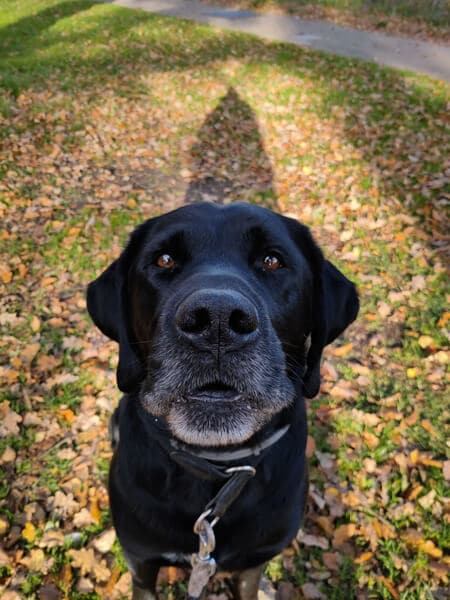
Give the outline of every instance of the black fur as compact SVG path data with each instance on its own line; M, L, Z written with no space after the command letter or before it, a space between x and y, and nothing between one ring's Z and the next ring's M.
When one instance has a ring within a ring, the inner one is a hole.
M244 570L261 564L282 550L296 534L303 512L307 481L305 450L307 430L303 396L312 397L319 391L321 351L355 319L359 304L354 285L324 258L306 226L254 205L236 204L225 206L194 204L148 221L135 230L123 254L88 288L88 311L101 331L119 343L118 386L125 394L116 417L121 433L110 471L110 496L114 523L137 584L151 589L155 567L169 562L184 564L180 556L197 550L197 538L192 532L193 523L222 484L197 479L172 460L161 440L171 435L193 446L241 447L263 436L279 424L291 422L290 431L258 460L257 473L215 529L218 543L215 557L221 570ZM206 402L200 391L218 383L235 391L237 400L230 402L218 395ZM202 311L209 311L208 329L191 334L188 325ZM225 331L231 310L238 314L251 312L241 329ZM263 259L267 254L279 256L283 267L273 271L263 269ZM177 263L171 270L157 267L157 257L169 253ZM180 307L188 301L188 316L180 318Z

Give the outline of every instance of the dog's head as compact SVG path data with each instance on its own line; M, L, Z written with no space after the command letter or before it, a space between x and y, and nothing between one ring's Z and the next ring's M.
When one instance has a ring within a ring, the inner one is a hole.
M293 401L300 392L311 398L318 392L320 381L320 361L323 348L337 337L355 318L358 311L358 298L353 284L322 256L308 229L294 220L253 205L235 204L221 206L204 203L187 206L148 221L135 230L122 254L88 289L88 310L95 323L103 333L119 343L118 386L124 392L138 391L144 407L152 414L162 418L176 437L187 443L212 446L243 443Z

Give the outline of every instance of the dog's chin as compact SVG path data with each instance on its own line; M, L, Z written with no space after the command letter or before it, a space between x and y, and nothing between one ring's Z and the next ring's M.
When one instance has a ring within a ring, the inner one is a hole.
M244 443L268 422L273 411L265 407L261 407L259 403L254 400L246 398L233 389L219 390L212 388L206 388L197 390L177 401L173 401L165 405L165 409L156 403L149 402L148 396L144 405L147 410L163 418L173 436L183 442L190 445L214 447L221 446L238 445Z
M167 417L167 424L173 435L178 439L187 444L192 445L214 447L242 444L254 435L265 423L264 415L259 411L252 410L251 406L243 402L234 403L230 401L221 402L201 401L185 405L172 407Z
M216 382L188 391L183 391L177 396L148 392L142 395L143 406L147 411L163 420L173 436L182 442L191 445L213 447L234 446L243 444L267 424L273 416L289 405L292 400L291 394L274 393L270 398L266 397L248 395L220 382Z

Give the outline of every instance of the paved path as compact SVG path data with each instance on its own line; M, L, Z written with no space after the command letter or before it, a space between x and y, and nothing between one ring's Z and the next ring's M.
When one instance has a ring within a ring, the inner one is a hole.
M138 8L163 15L176 16L229 29L256 34L274 40L284 41L344 56L359 58L398 68L424 73L450 82L450 47L401 37L343 27L328 22L305 20L290 15L266 14L234 9L228 9L191 0L109 0L113 3L132 8Z

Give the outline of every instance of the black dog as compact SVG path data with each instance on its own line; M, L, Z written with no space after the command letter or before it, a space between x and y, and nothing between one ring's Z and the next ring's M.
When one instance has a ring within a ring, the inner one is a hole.
M192 558L194 567L189 584L189 596L198 597L216 567L235 574L235 592L240 598L255 599L262 566L291 542L298 530L303 513L308 482L305 449L307 433L304 397L312 397L319 391L321 351L355 319L359 304L354 285L323 257L307 228L294 220L253 205L237 204L222 206L201 203L187 206L146 222L135 230L123 254L88 288L88 311L102 332L119 343L118 386L125 394L113 418L116 443L109 484L113 521L133 578L133 599L153 598L159 566L171 564L186 566Z

